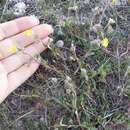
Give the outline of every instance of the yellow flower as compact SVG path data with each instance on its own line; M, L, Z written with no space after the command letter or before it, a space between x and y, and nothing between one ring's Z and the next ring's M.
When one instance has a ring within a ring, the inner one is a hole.
M104 46L106 49L108 47L109 43L109 42L108 38L104 38L101 42L103 47Z
M16 46L14 45L12 45L9 50L11 53L16 53L18 50Z
M22 33L26 36L31 36L33 34L33 30L31 29L29 29L25 31Z

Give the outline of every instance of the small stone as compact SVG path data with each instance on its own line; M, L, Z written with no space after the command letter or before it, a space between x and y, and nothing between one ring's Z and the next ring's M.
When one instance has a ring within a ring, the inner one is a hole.
M56 46L60 48L63 48L64 44L64 41L63 40L59 40L56 42Z

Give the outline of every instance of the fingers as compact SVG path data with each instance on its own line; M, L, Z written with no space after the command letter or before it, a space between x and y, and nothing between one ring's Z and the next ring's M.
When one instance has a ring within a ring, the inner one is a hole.
M28 62L33 57L37 55L46 49L46 45L48 44L49 38L50 37L48 37L44 39L43 38L42 43L36 43L32 44L23 50L23 52L19 52L14 55L11 56L1 61L1 62L6 70L8 74L9 73L10 73L15 70L22 66L24 64Z
M10 38L4 40L0 42L0 52L1 57L0 59L5 58L17 52L18 50L18 48L22 48L31 44L37 40L38 39L42 39L46 37L52 33L53 33L53 30L51 26L46 24L42 24L44 25L40 25L28 30L21 33L17 35Z
M31 64L26 64L21 67L21 68L14 72L12 72L12 73L8 75L9 87L7 92L7 96L8 95L13 91L19 86L27 80L34 72L38 69L39 65L36 61L33 60L29 63Z
M30 17L25 17L19 18L15 20L0 24L0 40L2 40L6 38L21 32L22 31L23 31L39 24L39 21L36 17L32 16L28 16Z

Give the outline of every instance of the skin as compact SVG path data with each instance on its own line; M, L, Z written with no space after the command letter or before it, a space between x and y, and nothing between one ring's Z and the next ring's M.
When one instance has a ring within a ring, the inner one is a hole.
M49 35L53 33L53 30L51 26L46 24L42 24L42 25L39 24L39 20L34 17L30 16L29 17L25 17L19 18L15 20L0 24L0 103L2 103L8 95L12 92L28 79L38 68L39 67L39 63L35 61L32 57L36 56L37 55L46 49L46 44L47 46L49 39ZM24 53L17 51L17 48L24 48ZM38 42L37 38L42 40L42 44L38 43L36 42ZM26 53L28 54L30 55L26 55Z

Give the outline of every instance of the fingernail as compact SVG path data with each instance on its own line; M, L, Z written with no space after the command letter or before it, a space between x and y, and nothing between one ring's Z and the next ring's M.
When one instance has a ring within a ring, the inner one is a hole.
M49 32L52 33L54 32L54 30L52 26L48 24L44 24L44 25Z
M30 16L30 18L31 22L35 24L39 24L40 22L38 18L35 16L34 15Z

